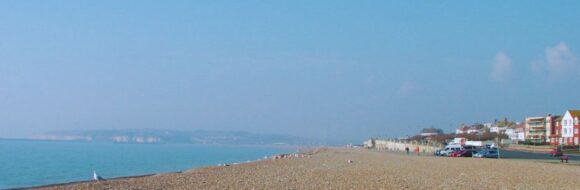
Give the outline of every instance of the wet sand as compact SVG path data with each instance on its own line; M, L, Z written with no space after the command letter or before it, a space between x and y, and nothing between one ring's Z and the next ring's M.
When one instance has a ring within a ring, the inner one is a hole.
M578 189L580 185L580 166L573 164L548 163L539 161L465 158L450 158L426 156L406 155L400 153L382 152L360 149L328 149L304 158L288 158L255 162L229 166L200 168L180 173L176 173L93 182L83 182L64 185L45 187L40 189ZM346 162L352 159L352 163Z

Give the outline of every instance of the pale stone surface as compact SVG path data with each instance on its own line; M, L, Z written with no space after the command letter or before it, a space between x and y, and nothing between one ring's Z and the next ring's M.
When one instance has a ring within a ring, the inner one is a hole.
M201 168L179 173L95 182L89 182L50 187L45 189L578 189L580 185L580 166L571 164L547 163L540 161L484 159L470 158L449 158L426 156L407 155L389 152L379 152L361 149L328 149L303 158L289 158L256 162L230 166Z

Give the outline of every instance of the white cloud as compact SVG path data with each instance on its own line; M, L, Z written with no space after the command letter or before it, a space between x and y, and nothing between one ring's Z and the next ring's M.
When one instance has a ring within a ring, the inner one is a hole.
M547 67L550 77L556 77L569 74L570 71L575 71L578 69L576 57L575 56L564 42L562 42L557 45L553 47L549 47L545 49L546 59L547 63Z
M495 57L494 63L493 64L493 68L491 74L491 78L494 80L498 81L502 81L506 79L509 75L512 68L512 62L508 55L504 52L498 52Z
M553 81L559 79L568 77L572 75L578 75L580 71L580 67L576 58L576 57L565 42L561 42L553 47L547 47L545 50L545 60L536 60L532 61L531 66L534 73L538 74L547 73L549 80Z

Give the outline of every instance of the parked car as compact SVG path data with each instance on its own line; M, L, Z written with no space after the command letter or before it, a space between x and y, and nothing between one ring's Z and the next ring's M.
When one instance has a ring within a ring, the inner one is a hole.
M563 156L563 151L562 153L561 149L557 148L553 149L550 151L550 156L554 157L558 157Z
M447 145L444 149L440 151L439 155L442 156L450 156L448 155L455 151L458 151L464 149L459 145Z
M448 157L459 157L460 154L464 151L466 150L457 150L459 151L454 151L451 153L450 153Z
M483 158L485 154L486 154L489 149L482 149L476 152L476 153L472 155L472 157Z
M493 150L491 150L487 151L487 153L483 156L486 158L498 158L499 155L497 149Z
M458 157L471 157L477 152L474 150L466 150L464 151L463 151L460 153Z
M497 149L484 149L486 150L482 150L473 155L473 157L486 158L498 158L498 153Z
M456 151L462 150L461 149L460 147L456 147L454 148L447 148L444 150L440 152L441 156L448 156L452 153Z
M477 147L469 145L467 145L463 147L464 149L469 150L476 150L477 148Z

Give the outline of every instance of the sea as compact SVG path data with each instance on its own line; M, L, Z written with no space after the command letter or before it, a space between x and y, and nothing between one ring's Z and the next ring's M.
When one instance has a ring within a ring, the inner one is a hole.
M296 152L296 149L279 147L255 146L213 145L181 144L121 144L102 142L75 142L53 141L5 140L0 140L0 189L37 186L50 184L92 180L94 170L103 178L110 178L182 171L205 166L215 166L226 163L231 164L258 160L275 154Z

